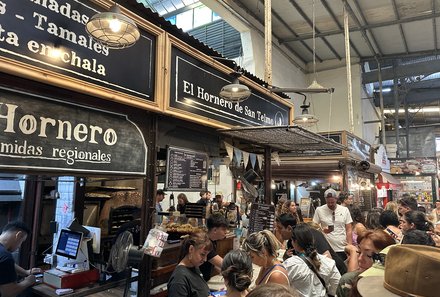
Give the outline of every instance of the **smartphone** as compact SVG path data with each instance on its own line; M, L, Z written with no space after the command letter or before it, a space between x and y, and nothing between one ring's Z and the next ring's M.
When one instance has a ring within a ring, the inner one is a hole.
M42 278L43 276L43 274L41 273L37 274L35 274L35 277L38 278Z

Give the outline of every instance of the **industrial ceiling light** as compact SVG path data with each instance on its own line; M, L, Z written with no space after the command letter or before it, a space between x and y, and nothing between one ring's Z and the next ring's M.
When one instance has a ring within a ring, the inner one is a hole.
M314 116L315 115L309 113L308 108L310 107L310 103L308 104L306 104L306 97L304 96L305 97L303 103L300 107L302 110L302 111L301 115L295 117L293 121L293 123L301 126L310 126L317 123L320 120Z
M248 87L244 85L239 83L239 76L241 76L241 73L237 72L232 73L235 77L232 83L227 85L222 88L219 94L220 97L225 100L238 103L248 99L251 94L251 92Z
M91 17L86 26L87 33L95 40L99 43L113 49L121 49L129 47L135 44L140 37L140 33L134 21L121 13L121 11L116 3L111 7L109 12L104 12L98 13Z

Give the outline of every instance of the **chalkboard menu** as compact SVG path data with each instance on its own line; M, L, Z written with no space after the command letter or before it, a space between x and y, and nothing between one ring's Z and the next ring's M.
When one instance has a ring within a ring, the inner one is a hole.
M206 153L194 151L186 149L174 147L168 147L167 154L167 159L166 182L165 188L168 190L194 191L206 190L208 162L208 156Z
M260 204L254 203L251 207L249 226L249 233L258 232L264 230L274 230L275 214L275 206L267 204Z

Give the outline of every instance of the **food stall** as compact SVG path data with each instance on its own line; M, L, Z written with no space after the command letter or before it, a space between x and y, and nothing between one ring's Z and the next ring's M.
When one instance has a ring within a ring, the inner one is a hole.
M390 159L391 165L390 172L394 178L398 180L400 183L395 189L394 200L402 197L403 195L408 194L416 199L417 199L419 205L423 206L427 211L431 210L433 204L438 198L437 162L436 158L416 158L408 159L401 158L397 159Z
M340 131L338 132L322 132L320 135L341 145L341 147L331 148L319 147L296 152L279 152L280 162L279 164L272 163L272 168L273 180L278 181L289 181L290 187L293 191L288 191L289 197L299 203L302 196L298 192L300 187L306 189L309 193L302 192L304 196L309 194L312 199L321 199L320 204L325 203L323 196L324 192L329 186L339 191L354 193L354 202L364 210L367 210L376 206L376 195L374 187L374 174L381 171L380 167L373 163L371 157L371 147L368 143L356 136L346 131Z

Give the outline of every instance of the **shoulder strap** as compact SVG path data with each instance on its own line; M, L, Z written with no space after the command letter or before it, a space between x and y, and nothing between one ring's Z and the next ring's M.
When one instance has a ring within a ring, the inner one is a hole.
M309 258L303 255L300 255L300 257L307 265L315 274L318 278L326 290L327 292L327 289L326 284L324 280L320 275L315 266L310 262Z
M269 274L267 275L265 283L267 283L270 278L272 274L277 272L282 274L286 279L288 284L290 284L289 278L288 277L283 271L277 270L271 270ZM283 266L278 264L277 266L283 267Z
M260 285L263 281L264 280L269 277L271 273L276 266L279 266L284 268L285 267L281 264L275 264L267 271L266 272L261 279L257 285Z

